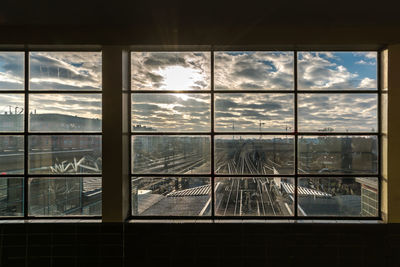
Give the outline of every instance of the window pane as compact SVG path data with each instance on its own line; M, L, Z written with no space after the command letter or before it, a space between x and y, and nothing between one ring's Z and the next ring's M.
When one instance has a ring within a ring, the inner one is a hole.
M377 52L298 52L298 88L312 90L316 89L327 90L377 90Z
M59 174L96 173L101 173L102 167L102 155L101 136L77 135L59 135L55 136L45 135L35 136L29 136L29 174L50 174L54 173Z
M23 178L10 178L0 177L0 216L23 216L23 186L24 188Z
M101 90L102 87L101 76L102 63L101 58L101 52L30 52L30 90Z
M160 136L132 136L132 173L165 173L188 174L199 174L210 173L210 138L207 136L172 136L164 135Z
M298 141L299 147L299 173L333 173L337 174L352 173L377 173L378 167L378 153L377 136L306 136L308 137L301 136Z
M0 94L0 132L15 132L24 130L24 94Z
M294 99L293 94L227 94L216 94L215 99L215 127L216 131L228 131L257 132L272 131L293 132L293 122L294 112L293 114Z
M364 190L366 189L374 196L378 196L378 180L375 178L352 178L299 178L298 195L298 212L299 216L354 216L359 217L378 216L378 203L376 199L371 202L366 201L370 198Z
M376 132L378 128L377 115L377 94L299 94L298 97L299 131L314 131L359 132Z
M25 86L24 83L24 52L0 52L0 90L23 90Z
M216 90L293 90L294 86L293 79L294 74L293 67L293 52L215 52L215 68L214 73Z
M22 136L0 135L0 175L15 174L24 174L24 137Z
M215 177L215 189L216 193L215 200L215 213L219 216L294 216L293 206L294 200L293 195L293 191L287 190L285 188L294 188L293 179L287 178L268 178L264 177L248 178L235 178Z
M210 193L211 191L210 178L200 177L181 178L181 177L158 178L154 177L134 177L132 180L132 215L153 216L209 216L211 212L211 198Z
M153 90L210 90L210 66L211 68L210 52L131 52L131 85L132 90L146 89Z
M294 170L294 146L293 137L284 135L280 136L268 136L248 135L236 136L218 136L215 140L215 172L222 174L293 174Z
M101 216L102 200L102 191L101 186L102 182L100 177L89 177L85 178L77 177L71 177L67 178L61 177L55 178L32 178L28 180L29 192L29 216L63 216L67 215L76 216L89 215L93 216L96 215Z
M29 122L29 127L31 131L51 131L55 132L60 131L81 132L88 131L102 131L102 126L101 121L102 111L101 94L31 94L29 102L30 109Z
M210 94L188 94L181 93L177 94L132 94L132 131L158 131L162 132L175 131L210 131Z

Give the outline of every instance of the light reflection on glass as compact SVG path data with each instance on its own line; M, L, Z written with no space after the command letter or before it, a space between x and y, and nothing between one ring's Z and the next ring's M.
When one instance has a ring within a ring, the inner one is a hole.
M102 65L101 56L101 52L50 52L44 51L42 52L30 52L30 90L101 90L102 86L101 81L101 71Z
M24 52L0 52L0 90L23 90L25 86L24 85Z
M29 207L29 216L100 216L102 207L102 183L100 177L67 177L69 178L61 177L52 178L50 177L42 177L38 178L30 178L28 182L29 190L29 199L28 203Z
M101 94L31 94L29 100L29 106L30 110L29 121L29 127L31 131L50 131L54 132L61 131L82 132L91 131L101 131L102 121L101 122L102 110Z
M101 173L102 167L102 155L101 136L83 135L31 135L29 138L29 153L28 157L29 161L29 174L67 174L90 173Z

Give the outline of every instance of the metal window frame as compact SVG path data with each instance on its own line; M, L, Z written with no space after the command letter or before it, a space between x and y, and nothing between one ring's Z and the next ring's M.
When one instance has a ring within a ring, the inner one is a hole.
M129 123L130 127L129 150L129 170L130 214L128 219L135 220L161 220L165 219L194 220L269 220L273 221L286 220L381 220L381 190L382 172L381 168L382 154L381 96L382 92L381 83L381 49L376 50L370 49L356 49L352 50L346 49L294 49L290 47L277 50L260 47L254 47L208 46L194 47L186 46L181 48L177 46L162 47L156 46L139 46L131 47L129 61L135 52L209 52L211 56L210 69L210 90L139 90L131 87L131 76L129 82ZM370 177L377 178L378 184L378 215L373 217L351 216L298 216L298 190L294 190L293 216L221 216L215 215L215 177L285 177L293 179L295 188L298 188L298 179L306 177L330 178L363 177ZM232 134L239 135L286 135L294 137L294 173L289 175L278 175L272 174L264 175L242 174L215 174L214 157L215 152L214 147L215 136ZM211 214L207 216L172 216L160 215L150 216L132 215L132 181L133 177L209 177L211 184ZM214 108L215 94L226 94L252 93L257 94L264 93L271 94L275 93L286 94L293 94L294 100L294 119L293 132L215 132L215 112ZM293 90L214 90L214 53L223 51L276 52L293 52L293 86ZM377 95L377 121L378 127L377 132L298 132L298 94L319 94L366 94ZM143 94L194 93L211 95L210 120L210 131L206 132L132 132L132 94ZM148 173L144 174L132 172L132 138L136 135L147 135L151 136L174 135L188 136L193 135L206 135L210 137L211 155L210 161L211 169L209 174L172 174ZM377 67L376 71L377 85L377 90L298 90L298 52L377 52ZM378 166L376 174L365 173L347 174L304 174L298 173L298 142L299 136L316 136L324 136L376 136L378 153L377 162ZM132 75L131 70L128 75Z
M74 90L30 90L30 52L101 52L101 48L97 46L34 46L25 45L24 48L20 47L13 49L5 49L0 52L19 52L24 53L24 90L1 90L0 94L19 94L24 95L24 131L0 132L0 136L8 135L15 136L21 136L24 140L24 170L23 174L10 174L0 177L0 179L18 177L23 178L23 216L1 216L0 220L20 220L63 219L69 220L90 219L101 219L102 215L55 215L35 216L29 214L29 182L30 178L52 178L56 179L65 178L83 178L87 177L102 178L102 174L29 174L29 168L28 164L29 160L29 136L42 136L46 135L50 136L73 135L90 135L102 137L102 131L82 132L67 132L63 131L57 132L45 131L37 132L29 130L29 96L36 94L102 94L102 88L99 90L86 90L82 91Z

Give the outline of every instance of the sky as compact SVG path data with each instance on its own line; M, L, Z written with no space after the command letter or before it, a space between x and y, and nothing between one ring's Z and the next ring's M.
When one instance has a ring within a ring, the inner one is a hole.
M292 93L284 93L294 89L293 52L229 52L218 51L214 53L215 131L231 131L252 132L267 131L288 132L293 131L293 115L294 97ZM161 131L210 131L211 95L211 52L131 52L131 87L138 92L154 89L154 93L135 93L132 97L132 125L140 124ZM298 90L336 90L346 92L346 90L376 90L377 70L377 52L298 52ZM377 130L377 94L351 94L331 93L326 95L305 93L300 93L298 97L299 131L318 131L328 127L332 128L336 131L358 131L365 132ZM59 90L63 91L76 90L91 92L101 91L101 52L30 52L30 90ZM36 110L37 114L55 113L88 118L101 118L101 94L58 94L30 94L30 111ZM2 94L1 90L24 90L24 52L0 52L0 113L8 112L9 108L21 110L24 102L20 94ZM172 94L156 93L167 90L176 90L181 92ZM282 91L282 93L268 93L269 90ZM252 90L243 94L241 90Z
M215 114L215 131L229 131L254 132L264 131L289 132L293 131L294 97L292 93L283 93L294 89L294 52L214 52ZM132 90L183 90L187 93L165 94L156 93L140 94L133 94L132 103L132 123L154 128L159 131L210 131L210 101L206 94L194 94L189 91L210 89L210 58L207 52L132 52ZM377 61L375 52L298 52L298 90L343 90L376 90ZM319 131L329 127L336 131L353 131L368 132L377 130L377 94L343 94L333 93L325 95L304 93L298 95L299 131ZM269 90L282 91L282 93L268 93ZM242 89L253 92L241 93Z
M101 79L101 52L32 52L29 54L30 68L30 90L34 91L47 90L54 90L67 91L72 90L92 92L100 91L102 86ZM101 119L101 94L31 94L29 98L29 112L36 112L38 114L59 114L75 116L94 119ZM0 114L8 113L11 106L12 112L21 111L24 106L24 98L23 94L1 94L2 90L24 90L24 52L0 52Z

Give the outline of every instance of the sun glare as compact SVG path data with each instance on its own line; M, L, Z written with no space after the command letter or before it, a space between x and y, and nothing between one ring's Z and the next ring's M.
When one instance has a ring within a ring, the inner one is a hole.
M163 83L164 85L163 87L168 90L191 90L196 86L196 82L203 80L202 75L196 70L191 68L187 68L180 66L171 66L161 70L157 73L164 77Z

